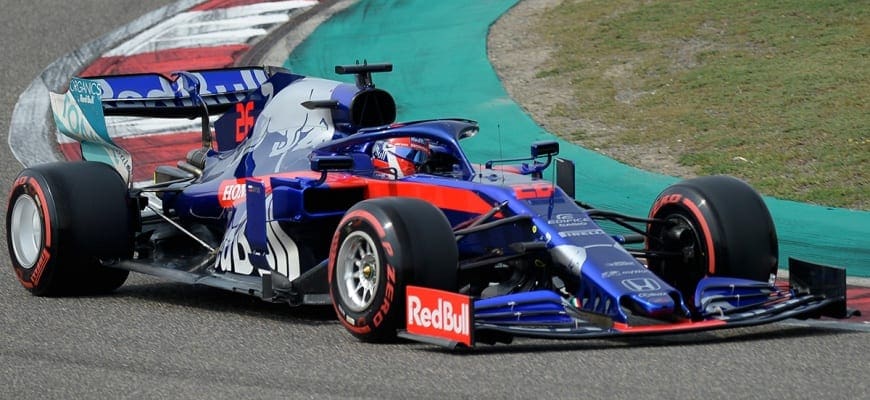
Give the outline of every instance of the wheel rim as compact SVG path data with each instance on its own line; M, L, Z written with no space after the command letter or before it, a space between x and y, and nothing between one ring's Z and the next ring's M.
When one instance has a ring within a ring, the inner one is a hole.
M650 268L667 282L685 294L691 299L698 281L704 277L706 273L705 251L702 239L699 235L696 225L691 219L680 213L673 213L661 218L668 221L669 227L661 229L657 235L664 251L682 252L682 257L660 260L654 267L652 263Z
M355 312L361 312L372 304L377 293L379 275L381 266L375 242L370 235L361 231L355 231L347 236L339 249L336 265L336 274L340 280L338 286L341 297L348 308Z
M42 245L43 230L43 226L37 203L31 196L25 194L17 198L13 207L10 224L10 234L14 256L23 269L31 269L37 262Z

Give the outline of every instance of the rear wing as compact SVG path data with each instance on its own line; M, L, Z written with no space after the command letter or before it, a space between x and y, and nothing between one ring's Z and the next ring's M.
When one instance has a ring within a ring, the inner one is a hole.
M88 77L86 79L100 83L102 106L105 116L142 116L172 118L198 118L202 111L201 99L211 115L224 113L233 105L240 102L255 92L276 72L285 70L272 67L246 67L235 68L180 72L174 74L174 80L159 74L142 74Z
M58 130L81 144L82 156L85 160L102 162L114 167L129 185L132 179L132 160L129 153L115 144L107 130L105 116L129 116L171 118L202 118L203 148L207 150L211 147L212 138L208 115L224 114L235 105L247 99L256 99L260 106L264 103L263 98L273 93L263 86L272 75L287 70L271 67L246 67L173 73L175 80L159 74L145 74L102 76L72 79L66 94L50 93L52 111Z

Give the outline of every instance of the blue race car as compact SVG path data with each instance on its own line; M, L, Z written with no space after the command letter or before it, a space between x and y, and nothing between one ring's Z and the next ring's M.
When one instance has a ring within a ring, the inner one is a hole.
M517 336L567 339L692 331L760 324L795 317L847 317L844 270L790 259L790 284L777 283L778 247L774 225L762 198L744 182L724 175L689 179L668 187L654 201L647 217L633 217L592 207L574 198L574 173L572 161L558 158L558 142L533 142L529 157L472 164L459 142L478 133L476 122L458 118L397 123L394 97L373 84L372 73L392 71L390 63L337 66L336 73L355 75L354 84L297 75L279 68L241 68L174 73L173 79L154 74L73 78L66 94L51 94L57 130L80 142L84 161L47 164L24 169L13 183L6 219L8 245L15 274L22 285L38 296L112 291L122 285L131 271L249 294L267 301L296 305L332 304L343 327L364 341L390 341L398 336L451 347L510 341ZM133 183L131 154L115 144L106 127L105 116L201 118L202 144L175 165L155 168L153 183Z

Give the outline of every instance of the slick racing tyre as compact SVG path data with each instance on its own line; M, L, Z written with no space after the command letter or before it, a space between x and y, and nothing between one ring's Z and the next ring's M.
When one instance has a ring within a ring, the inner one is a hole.
M22 171L14 181L6 214L6 238L13 269L21 285L37 296L104 293L117 289L126 279L129 272L103 266L100 260L113 260L130 256L132 251L133 219L125 182L113 168L103 163L87 162L63 162L36 166Z
M647 250L683 254L676 257L652 257L648 259L650 269L678 289L690 300L693 295L698 281L706 276L719 276L768 281L772 274L776 274L778 258L778 242L773 221L765 204L759 194L745 182L729 176L709 176L682 181L667 188L657 197L648 216L652 219L662 220L666 223L655 223L648 226Z
M431 204L418 199L393 197L368 200L358 203L347 212L339 224L332 241L328 269L330 295L339 320L351 334L363 341L380 342L394 340L398 330L405 327L405 287L410 284L445 290L456 290L457 278L458 252L451 226L442 212Z

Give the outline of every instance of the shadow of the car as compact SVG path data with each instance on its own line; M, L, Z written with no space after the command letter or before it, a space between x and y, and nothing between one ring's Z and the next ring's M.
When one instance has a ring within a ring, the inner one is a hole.
M458 354L530 353L628 349L669 347L704 346L722 343L753 342L759 341L788 340L798 338L818 336L832 336L846 334L854 334L858 332L834 327L810 326L788 326L780 323L770 325L689 333L654 336L644 336L568 341L555 341L544 339L515 339L511 345L480 345L472 349L463 348L452 351ZM429 347L427 351L442 352L451 352L450 350L438 347Z
M331 306L314 306L290 307L285 303L272 303L263 301L258 298L244 294L203 286L195 286L179 283L155 281L156 282L129 282L109 296L139 299L144 301L159 302L213 311L241 314L291 323L298 323L314 325L335 323L335 312Z

